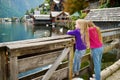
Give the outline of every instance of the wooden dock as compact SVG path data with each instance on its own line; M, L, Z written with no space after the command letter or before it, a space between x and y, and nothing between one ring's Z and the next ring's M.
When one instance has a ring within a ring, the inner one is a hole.
M51 37L36 39L32 39L28 40L18 41L12 42L0 43L0 80L72 80L72 73L73 57L75 40L73 36L66 35L62 35L60 36ZM119 45L120 34L115 34L113 35L103 36L104 42L108 44L105 48L104 53L105 53L115 48L120 48ZM82 76L84 74L88 75L90 77L92 76L93 70L93 66L91 57L90 53L87 53L82 59L82 63L86 62L89 64L81 68L79 77L80 76ZM52 65L49 68L32 73L31 74L20 77L18 75L25 72L41 67L50 66L48 65ZM104 33L106 33L112 31L116 31L120 30L120 28L116 28L116 29L105 30L101 32Z

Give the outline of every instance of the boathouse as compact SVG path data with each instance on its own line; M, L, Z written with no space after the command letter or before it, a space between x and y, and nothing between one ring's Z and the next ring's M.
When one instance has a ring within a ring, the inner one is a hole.
M51 19L50 15L45 15L39 14L41 15L34 15L33 18L34 16L33 22L34 20L34 25L42 25L49 26L51 23Z
M114 7L116 8L111 8L97 9L91 9L90 11L85 18L87 20L91 20L98 26L102 29L116 28L120 27L120 7Z

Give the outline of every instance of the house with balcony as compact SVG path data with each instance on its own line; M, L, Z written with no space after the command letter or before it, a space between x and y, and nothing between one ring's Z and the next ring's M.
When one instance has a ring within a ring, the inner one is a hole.
M70 21L70 17L69 13L62 11L53 11L50 13L51 19L52 17L52 22L53 24L62 25L66 25L66 23Z

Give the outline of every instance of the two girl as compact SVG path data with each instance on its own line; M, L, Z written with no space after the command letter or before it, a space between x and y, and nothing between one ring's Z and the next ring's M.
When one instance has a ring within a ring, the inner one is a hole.
M75 46L75 52L73 66L73 73L78 75L80 69L81 59L82 57L85 53L87 48L91 48L92 56L94 64L95 78L96 80L100 80L101 64L102 55L103 51L103 45L101 33L99 27L95 26L95 25L92 21L88 21L79 19L75 21L77 22L76 23L75 28L77 29L67 32L67 34L75 36L76 43Z

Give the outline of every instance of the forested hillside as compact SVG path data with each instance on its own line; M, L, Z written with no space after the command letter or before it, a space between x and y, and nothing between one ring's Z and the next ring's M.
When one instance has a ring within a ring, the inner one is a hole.
M0 0L0 18L9 17L20 17L24 15L27 9L28 10L32 8L34 8L38 6L43 3L44 0Z

